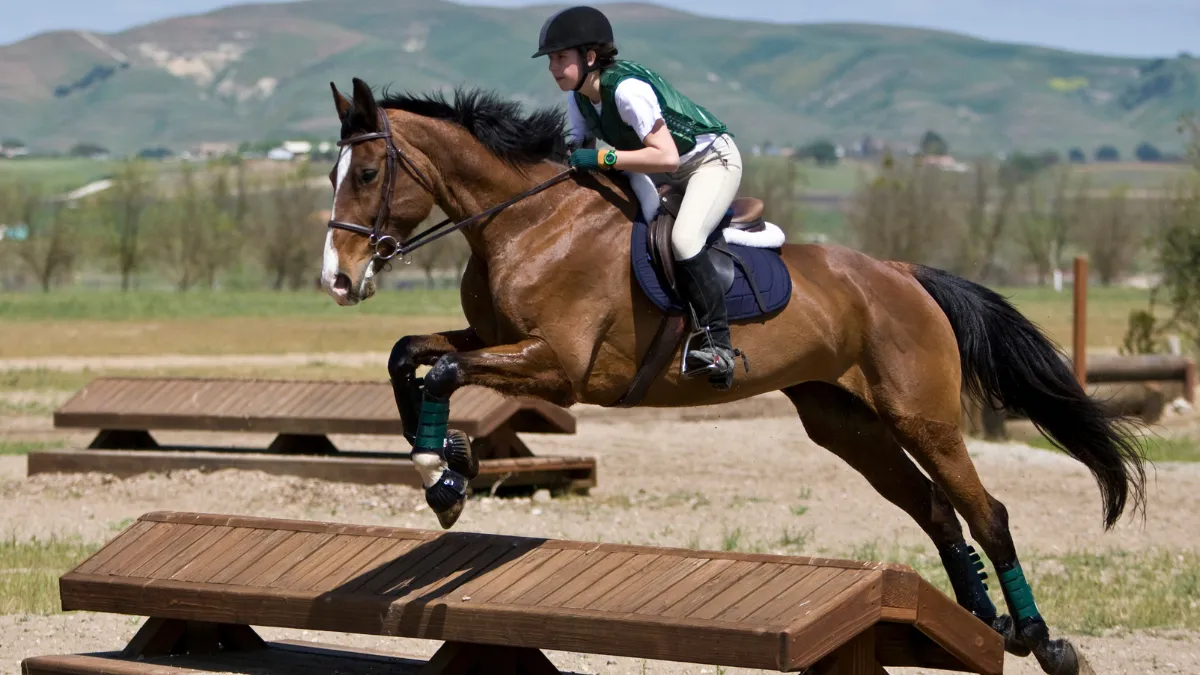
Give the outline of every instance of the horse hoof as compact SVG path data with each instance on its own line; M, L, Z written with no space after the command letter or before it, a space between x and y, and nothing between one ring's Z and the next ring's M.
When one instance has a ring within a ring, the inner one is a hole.
M457 520L462 511L466 498L467 481L464 477L451 469L446 469L438 481L425 490L426 502L438 517L439 522L444 529L449 529Z
M468 480L474 479L479 474L479 462L472 450L469 438L466 433L456 429L448 429L443 451L449 469L458 473Z
M1073 675L1088 674L1092 672L1086 661L1082 660L1072 644L1063 638L1056 640L1048 640L1038 645L1034 650L1035 657L1045 673L1049 675Z
M439 523L443 529L449 530L456 522L461 514L465 503L465 499L455 503L446 511L436 513Z
M998 615L991 623L992 628L1004 638L1004 647L1005 651L1019 657L1024 657L1030 654L1031 650L1017 634L1015 623L1010 615Z

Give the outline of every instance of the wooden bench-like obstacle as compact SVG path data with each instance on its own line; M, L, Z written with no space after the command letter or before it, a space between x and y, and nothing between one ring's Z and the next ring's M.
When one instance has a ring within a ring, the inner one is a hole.
M25 675L168 675L208 671L271 673L324 672L355 673L497 673L547 675L559 672L540 649L793 672L811 668L824 675L880 675L887 666L910 666L989 674L1003 673L1002 638L906 566L871 562L717 552L203 514L149 512L60 579L61 608L149 617L123 650L91 654L33 656L22 661ZM251 625L445 641L428 663L293 642L264 642Z
M422 485L408 453L340 451L328 437L332 434L404 435L389 383L213 378L102 377L91 381L53 413L56 429L97 429L97 434L87 449L30 452L27 473L102 472L124 477L140 473L187 469L213 470L235 468L347 482ZM471 489L544 487L556 492L585 492L596 484L596 459L591 457L534 456L517 433L574 434L575 418L569 411L539 399L506 397L488 388L469 386L456 391L451 398L449 426L466 432L480 460L480 475L470 483ZM188 431L270 433L276 436L266 449L160 446L150 431Z

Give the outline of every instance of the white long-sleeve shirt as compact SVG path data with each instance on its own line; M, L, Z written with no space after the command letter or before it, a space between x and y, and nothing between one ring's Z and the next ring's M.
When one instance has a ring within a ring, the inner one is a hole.
M644 140L651 132L659 119L663 119L660 105L652 87L644 81L631 77L620 81L613 94L620 118L634 130L638 137ZM657 189L652 178L644 173L625 171L631 182L647 223L651 222L657 213L659 205ZM587 124L576 103L574 92L567 92L567 108L569 127L567 141L575 146L580 145L591 137ZM687 153L679 157L681 165L706 148L716 137L712 134L704 134L697 137L695 147ZM597 114L601 113L603 103L592 103Z

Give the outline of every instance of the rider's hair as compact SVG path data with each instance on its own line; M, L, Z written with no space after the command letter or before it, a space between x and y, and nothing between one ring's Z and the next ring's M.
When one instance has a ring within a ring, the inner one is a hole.
M610 66L614 63L618 54L618 48L612 43L597 43L584 46L585 54L587 50L593 50L596 54L596 59L595 68L600 71Z

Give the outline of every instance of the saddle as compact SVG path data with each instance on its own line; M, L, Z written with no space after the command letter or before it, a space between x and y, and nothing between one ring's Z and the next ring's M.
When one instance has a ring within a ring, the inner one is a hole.
M723 284L723 290L728 290L734 279L733 261L727 250L722 249L722 230L728 228L752 232L757 232L766 228L763 217L764 205L761 199L744 197L735 199L720 223L714 230L705 248L713 263ZM670 291L677 292L675 261L671 244L673 229L684 195L668 184L658 187L660 207L654 222L649 224L649 243L653 264L661 271ZM725 255L711 255L714 247L718 248Z
M790 285L784 264L773 253L766 263L752 250L741 249L741 253L757 260L757 270L772 270L782 283L783 292L772 288L775 297L762 296L751 267L725 242L723 230L731 228L751 232L766 230L763 201L756 198L739 198L734 200L722 220L709 237L701 254L708 256L717 272L722 291L728 295L736 280L735 264L743 270L743 283L757 310L742 309L743 314L749 316L772 311L787 300ZM635 223L633 238L634 273L645 291L660 283L668 295L679 296L676 280L676 264L671 243L673 228L684 196L669 184L658 187L660 207L654 221L645 227L644 249L639 248L638 232L639 224ZM687 324L686 313L668 310L672 300L666 296L659 305L665 311L649 350L640 364L628 389L618 400L604 407L633 407L641 401L654 379L665 367L677 347L684 341L684 352L692 336L684 340ZM648 252L650 269L643 270L660 281L647 281L637 269L638 250Z

